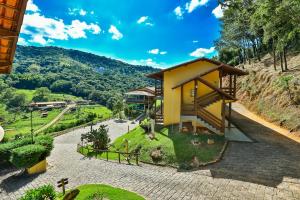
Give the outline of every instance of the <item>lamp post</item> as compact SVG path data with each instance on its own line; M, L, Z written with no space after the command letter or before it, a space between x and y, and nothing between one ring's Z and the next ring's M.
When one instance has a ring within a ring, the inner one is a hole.
M33 138L33 107L29 107L30 112L31 124L31 133L32 145L34 143Z

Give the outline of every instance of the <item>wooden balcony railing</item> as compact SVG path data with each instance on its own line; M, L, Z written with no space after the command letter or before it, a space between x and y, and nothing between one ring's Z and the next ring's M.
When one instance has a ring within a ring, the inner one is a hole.
M126 98L126 102L129 103L139 103L146 104L147 102L147 100L145 99L129 98Z
M163 96L163 89L161 88L155 88L155 96Z

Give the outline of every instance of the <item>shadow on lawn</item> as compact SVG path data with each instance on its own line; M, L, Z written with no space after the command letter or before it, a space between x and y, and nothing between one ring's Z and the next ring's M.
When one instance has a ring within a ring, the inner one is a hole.
M275 187L284 181L286 181L299 184L300 174L300 144L288 138L287 138L272 130L233 111L233 122L245 133L257 141L254 143L247 143L231 142L226 150L222 160L215 164L204 168L210 170L213 177L216 178L224 178L250 182Z

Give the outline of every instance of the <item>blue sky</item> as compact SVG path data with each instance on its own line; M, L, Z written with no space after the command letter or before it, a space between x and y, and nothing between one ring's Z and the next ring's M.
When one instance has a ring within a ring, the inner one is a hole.
M105 0L53 0L49 1L41 0L29 0L18 44L24 45L45 46L57 46L85 51L125 61L134 64L150 65L156 67L164 68L199 57L211 57L217 53L214 49L214 42L219 36L220 23L218 18L222 17L222 11L216 0Z

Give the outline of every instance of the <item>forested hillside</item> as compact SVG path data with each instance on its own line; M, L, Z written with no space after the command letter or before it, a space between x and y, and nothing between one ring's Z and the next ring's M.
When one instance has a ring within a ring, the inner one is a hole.
M224 11L224 15L221 19L221 36L216 42L216 48L219 52L218 60L236 66L248 71L249 75L238 79L239 92L238 92L239 98L246 106L269 120L279 124L293 132L300 130L300 26L300 0L289 0L285 1L277 0L219 0Z
M274 69L283 71L288 70L287 59L287 55L300 50L300 0L287 0L283 1L279 0L219 0L224 11L224 15L221 19L221 36L217 42L216 40L216 48L219 52L219 60L232 65L250 63L252 59L261 60L261 57L267 54L272 55Z
M111 107L116 98L129 89L149 85L153 83L143 75L159 70L151 67L143 66L136 66L101 56L74 50L65 49L56 47L32 47L18 46L14 62L14 72L10 75L2 76L6 83L13 87L21 89L33 89L43 87L47 87L53 92L70 94L93 100L105 105Z

